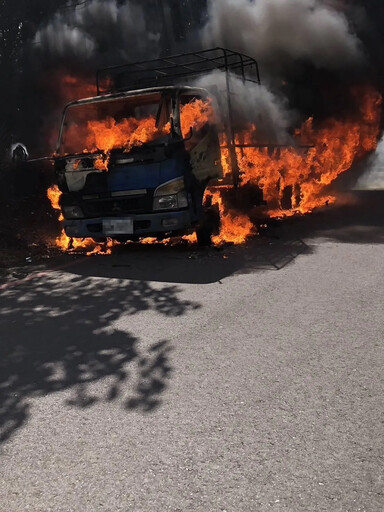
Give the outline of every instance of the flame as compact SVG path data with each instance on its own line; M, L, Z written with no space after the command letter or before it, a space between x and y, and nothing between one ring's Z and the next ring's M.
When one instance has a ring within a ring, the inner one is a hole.
M225 243L231 243L236 245L240 245L246 242L247 238L256 234L257 230L253 223L249 219L248 215L233 208L228 208L226 205L222 195L220 189L207 189L205 196L205 201L210 195L212 205L217 205L220 215L220 230L219 234L212 237L212 243L216 246L220 246ZM222 190L229 189L227 188L222 188Z
M185 235L182 237L182 241L183 240L189 244L196 244L197 242L197 237L195 232L191 233L193 234Z
M87 252L86 251L86 256L99 255L108 255L112 253L112 248L120 243L116 242L118 241L114 241L109 239L110 240L107 240L106 244L101 245L97 245L91 250ZM84 246L80 247L84 249Z
M273 217L311 212L314 208L334 202L336 198L328 193L327 188L340 174L350 169L356 160L376 149L379 136L382 98L378 92L369 87L360 92L360 107L357 117L345 121L336 119L327 120L320 127L315 127L313 118L309 118L295 134L301 144L312 146L307 149L291 147L276 149L271 152L266 148L243 148L237 151L242 184L255 183L261 187L265 198L270 207L269 215ZM252 144L253 135L256 131L255 125L250 125L237 138L244 144ZM287 207L283 205L283 201L291 204Z
M152 141L170 133L170 121L160 128L156 126L156 120L155 116L149 116L140 120L133 117L125 118L120 121L116 121L113 117L109 116L102 120L90 121L86 124L85 132L76 124L68 127L66 133L66 144L70 147L76 145L79 138L83 141L84 153L92 153L101 150L108 155L111 150L120 148L124 148L124 152L129 152L134 146L138 146ZM195 132L200 130L206 123L214 121L214 111L210 101L197 99L185 105L182 105L180 110L181 128L183 137L187 137L191 127ZM100 168L104 170L108 166L103 162L98 161ZM75 145L71 142L76 141Z
M180 107L180 116L182 136L187 137L191 127L194 131L198 131L203 128L206 124L215 122L215 115L211 100L209 99L205 100L195 99L192 101Z
M60 211L59 220L60 221L64 220L61 210L59 202L61 195L62 194L57 185L52 185L47 191L47 196L51 203L52 208L56 210ZM65 251L70 248L71 240L65 233L63 229L60 236L56 238L56 246Z
M382 96L372 87L355 88L352 94L358 101L357 111L347 119L330 119L318 124L310 117L295 134L296 145L272 149L267 147L255 147L256 126L252 124L246 126L236 135L236 143L240 145L255 145L251 147L237 147L236 151L240 173L240 187L250 184L261 188L268 205L268 216L281 217L311 212L315 208L334 202L336 198L329 190L329 185L333 183L339 175L350 169L355 161L376 149L380 131ZM161 129L156 128L156 121L154 117L143 119L126 118L119 122L110 117L103 121L89 122L85 139L85 151L103 150L106 156L98 158L95 163L96 169L107 170L110 150L123 146L127 152L135 145L150 141L169 132L170 122ZM241 204L235 208L226 203L225 196L217 189L209 189L207 193L220 212L221 222L220 233L213 237L213 244L218 245L225 243L242 244L257 231L246 210ZM196 100L181 107L181 127L183 136L187 137L191 126L196 133L207 123L215 122L213 109L210 101ZM89 240L72 240L63 233L57 240L57 245L64 250L80 248L88 250L89 255L110 252L114 242L110 241L105 247L96 245ZM221 159L225 175L231 175L231 162L225 134L220 133L220 141L222 146ZM60 192L55 185L47 191L54 209L59 209ZM156 238L143 238L141 244L172 243L169 238L160 242ZM189 243L196 243L196 234L184 236L183 240ZM80 136L74 132L73 136Z
M107 171L110 158L110 156L108 155L104 157L101 156L95 159L93 163L95 169L103 171Z
M170 132L170 123L167 123L162 129L156 128L156 120L154 116L150 116L141 120L133 118L126 118L117 123L113 117L108 117L102 121L92 121L88 122L88 132L85 142L86 151L93 152L101 149L107 153L113 149L118 148L124 148L125 151L129 152L133 146L140 145L149 142Z
M63 228L60 235L55 239L55 245L64 252L70 252L78 250L87 250L87 256L95 254L111 254L111 247L116 243L108 240L106 245L99 245L89 238L83 239L69 238L66 234ZM60 211L59 221L65 220L61 212L59 201L62 194L57 185L52 185L47 191L47 196L51 203L52 208Z
M62 75L59 71L56 75L56 82L59 86L60 93L63 103L67 103L71 101L94 96L97 94L96 86L91 80L77 76L66 74Z
M60 209L59 201L61 196L61 192L58 187L57 185L52 185L47 191L47 196L51 203L52 208L61 212L61 207ZM60 216L59 218L60 222L64 218L60 212Z

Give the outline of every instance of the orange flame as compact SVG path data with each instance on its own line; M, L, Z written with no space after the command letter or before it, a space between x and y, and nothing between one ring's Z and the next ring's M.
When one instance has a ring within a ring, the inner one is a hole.
M219 234L212 237L212 242L215 246L219 246L225 243L231 243L236 245L240 245L246 242L247 238L257 233L256 228L245 213L227 207L219 190L212 189L208 189L205 195L205 199L209 196L211 196L212 205L217 205L220 215L220 230Z
M84 239L77 239L68 237L62 228L61 235L56 238L55 243L58 248L65 252L69 252L79 250L87 250L87 255L100 254L110 254L112 245L112 242L108 241L105 247L97 244L90 238ZM56 184L47 189L47 196L51 203L52 208L60 211L59 220L60 221L64 220L59 203L61 192Z
M57 185L52 185L47 191L47 196L51 203L52 208L61 212L61 207L60 209L59 201L61 196L61 192L58 187ZM60 222L64 218L60 212L60 216L59 218Z
M187 137L191 127L194 131L198 131L208 123L212 123L215 122L215 116L211 101L209 100L194 99L193 101L181 106L180 111L181 129L183 137Z
M83 98L96 96L97 92L95 84L85 78L80 77L66 74L64 75L59 71L54 79L60 90L60 93L63 103L67 103L71 101L76 100Z
M328 190L329 185L342 173L350 169L355 161L376 148L380 130L382 96L371 87L355 89L354 94L360 105L357 112L348 120L330 119L317 126L310 117L295 134L298 147L293 146L280 148L238 147L236 151L240 173L240 187L249 183L261 187L269 209L268 213L272 218L310 212L315 208L335 201L335 197ZM107 159L99 158L94 165L99 169L107 170L109 150L122 146L128 151L135 145L150 141L169 132L170 124L158 130L154 116L141 120L130 118L117 122L111 117L104 121L88 122L84 143L87 151L104 150ZM207 192L212 196L212 202L218 206L221 217L220 233L212 238L215 245L229 242L240 245L257 232L246 211L240 211L242 204L236 210L226 205L219 191L212 189ZM197 132L208 122L214 122L214 113L210 101L196 100L181 107L181 125L183 136L187 136L191 126ZM57 240L57 245L64 250L71 248L89 249L88 255L110 250L114 242L109 242L106 248L96 246L89 240L72 241L63 233ZM255 125L249 124L236 136L236 143L244 146L253 144L257 130ZM231 173L229 150L222 146L222 162L225 176ZM53 208L58 209L60 192L57 187L51 187L48 192ZM193 243L197 240L194 234L183 237L186 242ZM141 243L158 243L156 239L146 238ZM226 135L220 134L220 142L225 147ZM168 238L160 243L171 243ZM74 132L73 136L80 136Z
M106 152L116 148L124 148L127 152L131 150L133 146L143 144L149 142L170 132L170 124L168 123L161 129L156 128L156 120L153 116L140 120L133 118L126 118L117 123L114 118L109 117L105 120L88 122L88 132L85 143L88 152L92 152L101 149Z
M108 169L109 160L110 158L108 154L105 158L101 157L101 156L95 159L93 163L95 169L105 171L109 170Z
M107 153L114 149L121 148L128 152L134 147L154 140L170 133L170 124L169 122L160 128L156 126L156 120L155 116L149 116L140 120L133 117L125 118L118 122L112 117L108 117L102 120L90 121L87 123L85 131L76 124L68 127L66 133L66 144L69 147L78 145L78 139L82 140L83 150L86 153L101 150ZM213 122L214 118L214 111L210 101L197 100L182 106L180 110L181 126L183 137L187 136L191 127L196 131L200 130L207 122ZM101 166L103 170L106 167L99 162ZM76 141L75 145L71 141Z
M382 98L378 92L371 88L367 88L361 93L361 104L358 118L345 121L330 119L315 129L313 118L308 119L296 133L300 143L313 146L306 150L292 147L276 149L271 153L267 148L244 148L238 151L239 168L242 174L241 179L243 184L250 182L258 184L263 190L264 196L272 210L268 213L272 216L282 216L310 212L316 207L335 201L335 197L327 193L327 187L342 173L350 169L355 160L376 149L379 135ZM257 128L251 125L240 134L239 140L246 144L252 143L252 135ZM284 197L291 207L284 207L283 203Z

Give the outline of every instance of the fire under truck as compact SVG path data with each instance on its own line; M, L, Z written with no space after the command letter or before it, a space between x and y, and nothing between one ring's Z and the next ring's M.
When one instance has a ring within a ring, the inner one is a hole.
M258 63L252 58L224 48L206 50L102 69L97 72L97 96L71 102L64 108L54 163L57 184L62 193L60 201L65 233L72 238L92 238L98 241L110 238L122 241L151 237L163 238L196 232L199 244L209 244L211 235L219 228L219 212L207 199L207 187L230 187L235 190L239 183L238 150L232 103L231 81L235 78L254 83L256 88L260 83ZM183 127L183 114L189 107L193 111L198 102L203 105L210 104L220 115L220 122L209 119ZM197 79L215 71L221 71L225 77L225 92L193 86ZM230 173L224 176L221 159L223 149L230 164ZM262 191L258 190L256 202L263 203ZM114 132L113 147L109 147L108 137Z

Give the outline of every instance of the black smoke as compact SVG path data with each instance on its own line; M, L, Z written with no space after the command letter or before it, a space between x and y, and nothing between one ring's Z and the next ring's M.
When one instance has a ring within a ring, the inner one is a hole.
M65 73L73 74L93 83L97 68L105 66L219 45L230 47L255 57L260 63L263 83L277 99L274 105L284 105L280 124L286 124L287 111L296 111L302 119L312 114L317 119L333 116L342 116L356 108L356 97L348 92L354 84L367 82L375 84L380 90L384 89L383 36L384 8L379 0L370 0L369 4L360 0L148 0L102 0L74 1L59 3L55 10L51 1L49 16L32 16L23 44L22 59L22 81L18 111L23 112L29 123L19 122L16 137L26 142L31 153L48 153L53 149L51 142L47 140L47 122L58 125L60 111L69 97L61 93L65 86L57 77Z
M60 77L77 76L80 82L95 84L96 72L99 68L182 52L200 47L200 32L207 15L206 0L147 0L143 2L136 0L101 0L75 1L71 0L54 11L40 23L31 25L28 36L24 41L22 71L23 78L20 82L20 111L28 114L29 123L18 123L17 138L25 141L34 156L40 153L48 154L54 150L54 134L59 124L60 112L68 101L79 98L84 93L68 86L67 82Z

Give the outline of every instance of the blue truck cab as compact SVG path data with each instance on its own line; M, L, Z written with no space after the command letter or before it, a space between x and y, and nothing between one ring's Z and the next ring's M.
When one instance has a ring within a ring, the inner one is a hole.
M105 94L72 102L65 107L62 120L54 166L58 185L61 191L60 205L64 220L64 229L68 237L83 238L128 240L144 237L162 237L189 233L197 228L198 235L204 219L203 198L207 186L211 181L222 177L223 173L220 158L220 146L216 125L212 118L213 112L212 99L206 89L184 86L164 86ZM196 115L203 109L205 116ZM183 117L183 112L190 113Z
M175 235L187 234L195 230L199 243L209 244L211 234L219 229L220 219L217 205L208 204L212 194L204 194L208 187L211 193L216 181L216 192L229 186L233 202L238 202L241 173L238 159L244 148L260 147L255 132L256 141L245 144L236 135L239 128L234 105L236 96L234 82L240 80L250 87L257 87L261 84L258 64L253 58L229 49L219 47L99 69L96 76L97 96L72 102L64 108L54 165L57 184L61 191L60 206L64 219L64 228L67 235L73 238L116 239L121 241L146 237L162 238ZM252 204L263 204L261 189L257 186L257 198L252 198ZM224 181L221 160L222 152L227 169Z

